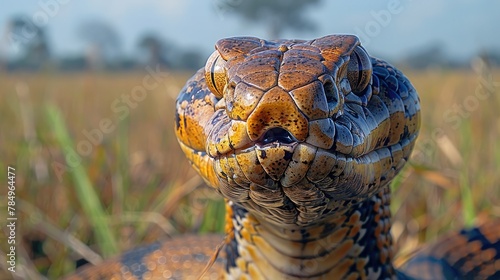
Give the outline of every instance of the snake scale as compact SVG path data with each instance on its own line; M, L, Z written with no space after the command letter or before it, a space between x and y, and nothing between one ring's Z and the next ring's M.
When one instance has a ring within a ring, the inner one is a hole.
M492 223L448 235L428 246L402 267L397 269L393 266L394 252L392 246L389 184L407 162L419 132L420 122L419 96L409 80L398 70L386 62L370 56L354 35L333 35L311 40L284 40L268 41L252 37L238 37L219 40L205 67L189 79L176 100L176 134L183 152L208 185L226 199L226 235L223 249L202 279L500 279L500 226ZM197 279L223 238L218 235L182 237L136 249L101 265L80 270L68 279Z

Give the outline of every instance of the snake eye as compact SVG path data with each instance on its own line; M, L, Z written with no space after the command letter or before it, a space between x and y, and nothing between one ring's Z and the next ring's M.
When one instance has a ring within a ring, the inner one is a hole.
M219 99L223 97L223 91L227 81L226 75L226 71L224 66L226 61L221 57L218 51L214 51L207 61L205 68L205 79L208 87L215 96Z
M356 94L362 94L364 90L370 82L372 73L372 66L370 58L366 51L360 46L357 46L353 51L350 57L347 68L347 77L351 86L352 92Z

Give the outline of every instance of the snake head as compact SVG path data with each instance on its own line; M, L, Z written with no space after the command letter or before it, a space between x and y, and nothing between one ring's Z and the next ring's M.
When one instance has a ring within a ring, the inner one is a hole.
M177 101L176 130L181 147L200 174L226 198L261 216L280 224L301 225L316 223L321 219L341 212L372 195L390 182L407 161L418 133L420 122L419 100L415 89L403 74L385 62L369 56L357 37L348 35L332 35L309 41L297 40L267 41L252 37L225 38L216 43L216 49L203 68L186 84Z

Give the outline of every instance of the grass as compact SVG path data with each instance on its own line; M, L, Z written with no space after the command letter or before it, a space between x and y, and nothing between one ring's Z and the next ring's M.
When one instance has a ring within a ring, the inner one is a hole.
M202 181L191 168L180 151L173 130L174 99L189 75L184 73L172 73L133 107L124 104L123 98L142 82L145 73L112 74L106 73L64 74L43 73L35 74L1 75L0 80L0 109L2 113L0 141L1 170L16 166L17 248L19 279L56 279L74 270L75 261L83 256L93 262L145 243L189 232L222 231L224 220L206 217L221 216L224 211L223 203ZM500 158L499 87L492 81L500 81L499 72L446 71L432 70L424 72L406 72L421 95L422 109L422 131L412 160L393 184L394 235L398 249L403 255L444 232L500 216ZM4 267L7 250L6 232L0 233L0 261ZM476 90L492 88L487 98L479 99ZM96 138L99 130L103 138L90 145L92 132ZM0 190L0 201L7 201L5 187ZM0 181L7 182L6 172L0 172ZM482 81L490 72L492 76L489 83ZM0 211L0 219L5 220L7 211ZM101 129L103 120L109 120L105 129ZM454 112L461 106L471 110ZM0 278L9 278L8 274L0 272ZM116 110L115 102L123 111Z
M10 131L0 135L2 170L6 170L8 165L15 165L17 173L16 206L19 222L17 231L18 267L32 274L27 277L17 274L21 278L35 279L40 276L55 279L74 270L75 261L83 256L97 263L104 257L159 239L166 239L173 235L189 232L222 230L222 226L204 223L204 209L208 206L220 211L218 198L209 191L207 195L202 182L184 158L173 133L173 101L188 74L170 75L134 108L130 107L128 114L122 119L110 106L117 100L122 100L122 95L130 95L133 88L141 84L145 73L123 74L79 74L55 75L46 73L37 75L2 76L1 83L2 131ZM103 119L109 119L115 129L106 133L101 130L102 139L87 152L78 146L90 141L84 132L95 132ZM7 242L1 242L2 258L7 251ZM2 189L0 201L8 201ZM6 172L0 174L0 178L6 182ZM4 240L5 233L1 232L0 239ZM2 211L0 215L3 220L6 213Z
M434 239L442 233L500 217L500 175L497 170L500 165L497 156L500 151L497 140L500 135L500 125L498 117L500 87L500 73L483 68L475 71L433 71L413 73L408 74L420 94L422 113L422 130L409 166L401 175L397 183L393 185L395 203L393 203L394 223L393 233L399 249L402 255L415 249L422 243Z
M70 167L70 162L66 160L71 169L72 181L74 185L74 192L79 198L83 213L89 220L90 226L95 229L96 242L105 254L107 256L117 252L117 245L110 229L107 225L110 221L105 212L100 202L99 197L93 188L91 180L86 171L80 163ZM58 144L65 151L71 150L75 146L69 135L64 121L59 110L53 106L47 106L46 114L51 125L50 130L53 131ZM123 195L118 196L123 198Z

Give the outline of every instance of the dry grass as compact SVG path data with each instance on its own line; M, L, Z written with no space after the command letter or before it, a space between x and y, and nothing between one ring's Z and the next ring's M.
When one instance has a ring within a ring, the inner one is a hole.
M400 251L403 255L414 249L422 243L432 239L446 231L458 229L491 219L500 217L500 175L498 171L500 164L500 148L498 140L500 136L500 120L499 116L500 102L500 72L477 66L475 71L431 71L408 74L420 94L422 113L422 126L420 135L410 164L393 185L394 195L393 205L394 221L393 233Z
M34 279L41 277L55 279L74 270L74 261L83 255L95 261L141 244L187 232L222 230L222 219L205 219L204 213L222 214L221 202L202 183L181 154L173 132L173 101L188 75L172 73L121 120L121 114L113 111L112 104L141 84L146 73L120 74L44 74L33 75L3 75L0 79L0 109L2 113L0 141L1 170L6 170L8 165L16 166L17 186L16 195L18 223L17 236L18 269L22 267L25 274L19 277ZM447 230L459 228L469 223L500 216L500 174L497 170L500 164L499 86L500 76L496 71L488 84L480 81L486 73L436 71L407 73L421 95L423 113L422 130L415 157L394 184L394 234L401 250L407 252ZM83 132L97 129L103 119L109 119L114 128L104 136L78 164L67 167L68 149L77 150L87 139ZM473 100L477 88L493 87L491 94L475 106ZM469 107L468 115L457 117L447 111L462 105ZM1 258L5 257L7 247L4 231L0 236ZM7 201L5 187L0 192L0 201ZM7 182L6 172L1 172L0 181ZM5 220L6 211L0 211L0 219Z

